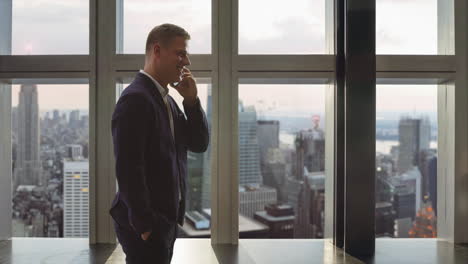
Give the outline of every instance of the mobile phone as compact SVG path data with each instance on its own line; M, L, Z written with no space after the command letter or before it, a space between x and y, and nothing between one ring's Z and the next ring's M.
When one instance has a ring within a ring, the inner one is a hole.
M182 80L182 77L183 73L181 73L180 78L179 76L180 80L179 82L174 82L169 84L174 88L175 88L179 85L181 80ZM186 69L185 65L183 68L184 69Z

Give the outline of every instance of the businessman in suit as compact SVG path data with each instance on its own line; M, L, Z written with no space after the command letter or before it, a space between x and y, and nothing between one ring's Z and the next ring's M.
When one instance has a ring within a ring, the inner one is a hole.
M112 118L112 132L116 165L116 175L119 189L112 204L110 211L118 239L126 256L126 263L170 263L172 256L174 243L177 236L177 224L182 226L184 221L187 174L187 150L200 153L206 151L209 141L209 133L206 117L197 95L197 85L191 72L185 67L191 64L186 49L190 35L181 27L170 24L162 24L152 29L147 38L144 69L137 74L134 80L123 92L116 105ZM181 111L169 93L168 85L172 86L184 99L183 104L184 112Z

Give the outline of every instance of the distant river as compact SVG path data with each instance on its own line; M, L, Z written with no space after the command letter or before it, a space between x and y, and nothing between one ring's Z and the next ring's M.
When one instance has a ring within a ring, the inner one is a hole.
M376 152L385 153L385 154L389 154L392 146L398 146L398 141L396 140L377 140L376 143ZM295 135L282 132L281 132L279 136L280 138L280 142L284 144L286 144L292 147L293 147ZM431 141L430 143L430 147L433 148L437 148L437 141Z

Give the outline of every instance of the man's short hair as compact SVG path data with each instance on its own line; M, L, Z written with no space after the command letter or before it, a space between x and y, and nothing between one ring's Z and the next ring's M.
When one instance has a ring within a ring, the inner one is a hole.
M146 45L146 54L148 55L155 44L158 43L162 46L167 47L171 41L176 37L182 37L187 40L190 40L190 36L188 32L183 28L173 24L165 23L167 24L162 24L157 26L152 29L148 35Z

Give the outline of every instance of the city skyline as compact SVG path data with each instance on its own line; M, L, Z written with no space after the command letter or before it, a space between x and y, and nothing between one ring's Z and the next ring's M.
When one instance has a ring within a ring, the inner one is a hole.
M266 139L267 130L260 130L262 134L258 134L258 127L261 119L255 107L247 105L244 112L240 106L239 121L240 148L239 171L241 198L240 211L250 221L254 221L253 216L258 212L262 211L265 206L279 202L287 203L297 210L294 222L294 238L319 238L323 236L323 220L322 216L324 197L324 188L322 182L324 178L324 147L325 141L323 129L320 125L320 119L312 109L309 114L312 118L310 123L297 123L293 125L280 121L276 121L278 133L272 134L267 142L263 142L259 145L258 138ZM74 129L83 126L88 119L80 117L80 111L70 112L68 119L63 111L55 111L52 118L41 118L40 122L45 124L40 128L53 133L58 132L63 134L66 138L76 140L69 143L77 142L84 138L80 133L72 135ZM31 219L21 224L18 216L13 224L17 230L31 226L35 228L32 234L39 236L43 233L56 235L62 233L62 221L57 221L51 226L44 225L44 229L40 228L42 222L46 219L57 219L59 212L52 213L62 208L54 205L44 214L38 214L33 207L28 207L30 214L25 215ZM396 189L398 184L410 187L414 184L421 186L421 172L408 173L407 166L392 181ZM282 143L279 132L284 128L295 137L293 144L287 146L283 145L271 144L270 140L277 140ZM47 150L62 146L46 143L53 138L51 134L45 134L44 153L49 165L56 163L47 155L63 155ZM401 200L402 204L412 203L412 197L422 197L421 187L417 187L421 190L410 195L398 192L399 197L411 200ZM252 96L251 90L259 90L258 85L248 86L241 85L239 92L243 96ZM254 174L255 180L244 182L252 186L242 186L242 180L250 171L254 172L258 169L262 170ZM48 179L54 179L48 183L56 186L57 180L64 181L65 177L60 178L54 177L50 168L45 167L48 174ZM319 97L314 92L316 87L304 86L303 88L307 96L313 98ZM286 90L284 85L275 86L262 85L271 89L286 94L291 91ZM403 221L409 213L405 213L405 217L399 217L398 225L409 230L409 221ZM415 140L410 139L404 144L400 137L400 143L396 146L402 151L402 144L408 145ZM261 155L269 157L261 168L255 169L261 163ZM53 129L55 125L64 125L72 130ZM16 202L17 214L21 214L23 206ZM273 108L265 107L263 114L265 118ZM198 199L201 190L194 189L195 195L192 199ZM412 152L410 149L403 159L408 162ZM203 180L195 174L203 173L201 166L193 176ZM314 217L314 224L310 224L304 219L308 219ZM247 100L241 97L240 102L256 101L251 98ZM303 213L301 208L310 209L313 205L313 210ZM315 126L312 130L308 126L315 120ZM430 187L423 173L423 181ZM204 90L208 94L209 85ZM429 164L428 156L424 164ZM416 204L421 204L422 201L416 200ZM425 144L424 149L428 149L429 145ZM86 229L83 234L78 236L86 236ZM414 210L419 210L420 206L416 206ZM400 232L398 236L407 236ZM304 143L298 144L302 138ZM201 184L194 185L195 189ZM71 155L68 151L64 155ZM294 100L287 103L293 104ZM81 186L87 188L87 184ZM424 165L421 170L428 166ZM61 91L67 89L62 87ZM208 103L206 98L204 103ZM259 148L264 148L261 152ZM77 177L76 172L73 177ZM48 197L53 197L50 193ZM393 173L390 169L389 173Z
M320 114L324 114L325 104L325 86L321 85L283 85L265 84L259 85L239 84L239 97L246 106L253 105L258 112L267 111L279 114L280 116L282 112L297 113L294 116L309 112L314 112ZM388 112L400 112L410 115L415 112L433 113L437 113L437 85L377 85L376 103L377 105L377 114ZM54 84L52 85L37 85L38 89L38 98L40 110L66 109L89 109L89 85L77 84ZM208 84L201 84L198 84L199 97L203 107L206 111L207 90ZM16 107L18 104L20 85L12 85L12 106ZM175 90L170 89L170 94L181 107L183 99ZM284 96L284 91L290 91L292 96ZM271 111L271 106L275 106L275 111ZM382 116L377 115L377 119L382 118ZM263 96L268 93L268 97ZM262 97L262 101L257 99ZM313 96L310 95L312 90Z

